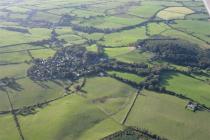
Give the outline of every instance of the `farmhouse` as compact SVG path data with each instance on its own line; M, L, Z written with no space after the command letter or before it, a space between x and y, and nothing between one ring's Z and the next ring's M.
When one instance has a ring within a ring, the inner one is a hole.
M195 112L196 111L198 106L197 103L189 102L186 106L185 108L191 110Z

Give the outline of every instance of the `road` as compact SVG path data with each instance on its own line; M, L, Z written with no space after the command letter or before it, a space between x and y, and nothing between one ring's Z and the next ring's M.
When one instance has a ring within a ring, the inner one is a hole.
M204 3L206 7L209 14L210 16L210 0L203 0Z

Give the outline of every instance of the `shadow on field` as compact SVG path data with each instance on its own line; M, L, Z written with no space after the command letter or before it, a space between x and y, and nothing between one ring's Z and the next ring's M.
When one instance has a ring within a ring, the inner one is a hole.
M178 73L176 72L167 72L163 74L162 74L160 78L161 78L161 85L168 86L169 86L169 84L168 80L173 79L173 77L178 76Z
M61 87L63 87L63 86L62 82L54 80L52 80L53 83Z
M9 84L5 86L0 86L0 90L2 91L6 91L12 89L10 90L18 91L22 91L23 89L21 85L15 81L14 82Z
M50 89L50 87L48 85L43 82L33 81L33 82L42 88L46 89Z

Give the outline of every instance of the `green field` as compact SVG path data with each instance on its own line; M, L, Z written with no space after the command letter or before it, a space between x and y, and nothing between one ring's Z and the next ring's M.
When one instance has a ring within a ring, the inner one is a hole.
M17 140L19 139L19 135L15 125L16 125L14 121L13 116L10 114L6 115L0 115L0 130L1 128L0 135L0 139L5 140Z
M70 96L55 102L49 105L49 107L39 110L37 114L25 117L20 117L20 120L23 131L28 139L38 139L43 138L47 140L56 139L85 139L89 140L96 139L100 138L112 133L112 132L120 130L122 127L118 122L108 116L114 113L118 112L125 107L126 107L130 97L135 92L132 88L113 79L109 78L89 78L84 88L85 93L80 94L85 94L85 98L81 96L77 95L72 95ZM104 90L111 86L118 87L114 89ZM55 127L47 128L53 123ZM105 100L104 102L100 101L104 98ZM101 87L97 89L97 85ZM47 117L49 116L54 116L51 118ZM45 123L45 125L41 124Z
M165 73L162 77L162 85L166 87L166 89L176 92L180 94L182 94L194 100L200 102L198 103L204 104L208 106L210 106L210 92L209 90L210 86L209 84L197 79L184 75L179 73L169 72L170 73Z
M161 11L157 14L158 17L164 19L168 20L169 19L175 19L184 18L186 15L194 13L195 12L190 9L186 7L169 7Z
M139 83L143 81L145 79L139 76L134 74L126 73L115 71L109 71L108 73L112 75L117 75L115 76L120 77L134 82Z
M95 106L89 103L83 98L77 95L73 95L75 96L65 98L52 104L48 107L40 111L36 114L31 116L25 117L19 117L22 127L23 131L26 135L24 136L28 139L32 139L36 140L41 139L49 140L56 139L62 139L66 140L71 139L93 139L91 138L97 139L105 136L109 134L114 131L121 129L121 126L111 119L107 119L106 115L102 112ZM97 131L92 135L91 131ZM49 127L52 125L53 123L53 127ZM54 116L50 118L49 116Z
M143 27L140 28L137 28L130 30L119 32L114 33L112 34L108 34L104 36L104 41L100 41L100 43L106 46L118 47L122 47L123 45L123 47L131 45L137 41L139 39L144 39L148 37L145 34L145 28Z
M143 77L139 76L134 73L127 73L116 70L99 69L99 71L106 72L137 83L147 82L153 75L158 74L158 68L165 66L173 67L177 71L189 72L190 68L161 60L157 60L155 54L146 50L142 50L139 42L158 36L170 37L172 39L182 39L196 44L201 48L203 52L207 52L210 47L210 31L209 16L201 0L177 0L175 1L169 0L69 0L0 0L0 140L22 140L19 135L22 130L24 140L97 140L102 138L131 125L141 128L145 128L155 134L176 140L197 139L208 140L209 136L210 128L208 124L210 123L209 112L199 111L194 113L183 108L189 102L172 96L159 94L143 90L142 95L138 96L134 106L132 106L136 98L137 90L125 83L110 77L99 76L98 71L91 76L86 75L77 81L71 81L71 75L66 79L60 79L41 81L32 80L28 71L30 67L40 62L47 62L43 59L52 58L57 51L67 47L84 47L90 52L94 52L98 53L101 46L103 51L100 57L106 57L105 62L122 62L127 65L131 70L135 66L148 71L153 69L152 73L147 74ZM206 75L200 75L192 74L192 77L176 72L165 72L161 73L161 83L157 83L168 90L182 94L200 103L210 107L210 72L209 68L201 69ZM17 120L20 124L20 128L17 128L11 109L21 109L41 103L45 103L55 99L43 108L37 108L34 110L35 114L23 116L18 113ZM67 88L76 90L77 86L83 79L87 79L84 85L80 91L70 93L66 92ZM9 86L1 81L7 77L12 79L16 82L13 86ZM61 65L52 63L46 70L51 71L51 67ZM148 65L148 68L141 68L142 63ZM100 59L100 65L104 60ZM62 56L67 56L65 52ZM59 72L63 73L63 68Z
M14 108L21 108L21 107L33 105L39 103L45 102L52 99L63 96L63 86L58 84L54 82L46 82L45 84L41 83L36 83L33 81L27 78L25 78L17 81L18 85L19 86L13 89L9 88L7 89L9 93ZM0 90L1 97L7 93L4 91ZM7 100L3 102L6 102L8 106L7 108L10 108L10 106L8 103L8 98ZM4 108L0 108L1 111L5 111Z
M188 102L172 96L159 94L154 92L144 90L138 98L126 122L126 125L136 126L147 129L159 135L166 137L166 138L175 140L188 139L194 140L201 139L208 139L209 135L210 127L207 122L209 122L210 114L207 112L198 112L194 113L188 110L185 110L185 106Z
M35 58L41 58L45 59L49 57L51 57L55 54L55 50L47 49L43 49L45 50L34 50L30 51L32 56Z

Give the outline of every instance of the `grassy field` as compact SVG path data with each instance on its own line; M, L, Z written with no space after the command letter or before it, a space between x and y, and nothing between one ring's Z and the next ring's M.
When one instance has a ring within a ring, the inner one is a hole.
M73 138L81 139L85 139L89 140L96 139L103 137L116 131L121 129L122 127L119 123L111 118L107 117L107 115L117 112L127 103L131 95L135 92L132 88L113 79L109 78L91 78L87 80L87 84L85 85L84 90L87 93L82 93L86 98L82 97L78 95L73 95L65 98L49 105L50 106L40 110L37 114L25 117L20 117L20 121L23 129L23 133L26 133L26 138L31 139L31 138L35 139L45 138L46 140L57 139L75 139ZM47 127L53 123L54 127L49 128ZM104 98L106 100L103 102L99 100ZM111 90L111 86L116 87ZM49 119L48 115L53 117ZM109 86L110 90L106 90ZM45 125L41 125L44 123L45 121ZM96 88L100 86L100 88Z
M20 51L22 52L7 53L0 54L0 63L4 64L9 63L15 63L27 61L31 60L31 59L26 51Z
M135 49L134 47L122 47L120 48L105 48L104 50L106 55L108 55L110 57L117 58L117 57L128 53Z
M89 101L94 103L106 113L109 115L115 114L121 110L122 110L128 105L130 100L132 99L132 95L135 94L136 90L131 87L118 81L111 78L106 77L104 78L96 78L88 79L87 83L84 88L84 91L87 91L87 94L85 94L87 98Z
M202 104L204 104L208 106L210 106L210 92L209 90L210 86L209 84L197 79L184 75L179 73L169 72L170 73L166 73L161 77L162 79L162 85L166 87L166 89L182 94L188 97L193 99L193 100L197 101Z
M92 138L96 139L105 136L114 131L121 129L121 126L113 121L114 120L107 119L106 115L102 112L96 107L87 102L84 98L77 95L73 95L72 97L68 97L52 104L48 107L41 110L36 114L31 116L25 117L19 117L22 126L23 132L27 139L32 139L36 140L43 139L47 140L58 139L68 140L69 139L84 139L91 140ZM92 131L96 131L93 133L88 133ZM48 127L52 125L53 123L53 127ZM54 116L50 118L49 116Z
M205 43L204 41L199 39L195 37L193 37L190 35L184 32L179 31L175 30L168 30L166 31L161 33L161 35L167 36L171 36L171 37L180 39L184 38L186 40L199 45L199 47L204 48L202 49L206 49L210 48L210 45Z
M210 48L209 42L210 36L209 16L202 2L202 1L187 0L181 1L161 0L144 0L140 1L132 0L117 0L113 1L105 0L49 0L45 1L37 0L0 0L0 79L5 77L18 78L17 82L16 89L6 88L14 108L19 108L51 100L64 95L64 89L70 83L65 81L52 81L36 82L31 80L27 75L28 68L33 65L32 59L41 58L45 59L53 55L55 52L63 47L84 46L88 51L97 52L97 46L103 46L105 55L118 61L129 63L145 63L152 67L154 65L167 64L167 62L150 60L154 57L154 54L147 52L143 52L135 47L136 42L158 35L162 35L170 37L183 39L199 45L202 49L206 49ZM97 140L121 129L127 125L136 125L139 127L148 129L153 133L173 139L201 139L205 140L209 139L209 113L205 112L199 112L193 113L183 109L187 102L174 97L144 91L137 101L125 125L121 125L134 100L137 91L128 85L109 77L87 77L87 81L82 89L82 91L55 101L51 103L42 109L38 109L36 114L32 115L18 117L23 134L26 140ZM195 75L195 78L190 77L179 73L165 73L162 77L162 85L168 89L185 95L210 107L210 86L205 77ZM0 115L0 140L19 140L20 138L11 113ZM12 110L6 93L0 86L0 112ZM145 78L129 73L124 73L117 71L110 71L108 72L139 83ZM179 70L188 70L188 68L172 64L168 64ZM61 44L57 43L61 40Z
M0 78L9 77L19 77L26 76L26 72L27 70L30 66L31 65L24 63L20 63L22 64L5 65L1 65L0 68Z
M145 28L143 27L140 28L137 28L130 30L119 32L111 34L105 35L104 37L104 41L101 41L100 43L106 46L119 47L124 46L128 46L130 44L134 43L139 39L144 39L148 37L145 34Z
M150 61L150 60L153 56L153 54L149 52L142 52L137 50L133 50L135 51L132 51L123 55L117 56L116 58L117 60L129 63L146 63Z
M14 108L20 108L24 106L34 105L35 104L40 103L63 96L63 86L53 82L37 83L27 78L25 78L17 81L17 82L19 85L14 89L7 88ZM0 90L0 94L4 95L5 93L4 91ZM5 108L1 109L0 107L0 110L2 110ZM8 100L5 101L8 102Z
M170 20L168 19L173 19L184 18L185 15L192 14L193 12L192 10L186 7L169 7L161 11L157 14L157 16L163 19Z
M175 27L191 33L192 33L197 36L205 40L205 41L209 41L210 37L207 36L210 34L210 30L206 30L209 29L210 29L210 26L208 21L199 21L187 20L183 20L181 21L177 21L177 25L176 23ZM197 25L200 25L198 28Z
M44 49L42 48L45 46L37 46L25 44L22 44L18 45L4 47L0 47L0 53L3 53L1 54L5 53L9 53L18 52L19 50L19 52L27 50Z
M139 76L134 74L126 73L115 71L109 71L108 73L112 75L117 75L115 76L120 77L124 79L125 79L138 83L142 82L142 81L145 79Z
M42 109L38 109L36 114L27 116L18 116L19 121L24 135L26 139L30 139L37 140L45 138L45 140L60 139L66 140L71 139L88 140L99 139L119 130L123 127L120 123L120 118L126 114L126 111L130 105L132 101L135 94L135 90L129 86L111 78L106 77L102 78L94 77L96 78L88 78L85 86L83 90L85 93L82 92L78 94L69 96L54 102ZM123 115L118 117L111 117L117 113L121 113ZM7 133L3 133L1 137L6 137ZM15 103L19 103L16 101L11 101ZM1 119L5 119L7 118L2 117ZM52 124L54 126L49 128ZM18 140L16 137L14 140ZM106 90L109 88L111 90ZM8 125L9 128L12 127Z
M52 57L55 53L57 51L50 49L44 49L40 50L34 50L30 51L32 56L35 58L41 58L45 59L49 57Z
M0 115L0 139L3 140L19 140L20 138L18 131L16 127L16 125L13 119L13 116L10 114L6 115Z
M115 29L124 27L128 26L135 25L144 21L145 21L144 19L133 17L128 18L126 17L109 16L108 17L98 18L95 19L82 21L80 24L83 26L91 26L95 25L93 26L100 29L107 29L105 28ZM132 20L132 22L129 21Z
M193 140L202 139L208 139L209 135L210 127L207 122L209 122L210 114L209 112L197 112L195 113L189 110L185 110L185 106L188 102L175 97L167 95L164 95L148 91L145 90L138 98L126 122L126 125L136 126L147 129L152 132L165 137L169 139L178 140L182 140L189 139Z
M45 28L34 28L29 30L30 34L25 34L17 32L10 31L4 30L0 30L1 35L0 40L1 43L0 48L1 46L12 45L22 43L24 43L41 40L44 39L48 39L50 36L50 30Z
M136 6L130 9L128 13L132 15L138 16L141 17L146 17L148 18L154 16L157 11L163 8L161 5L150 5L144 4L146 5Z

